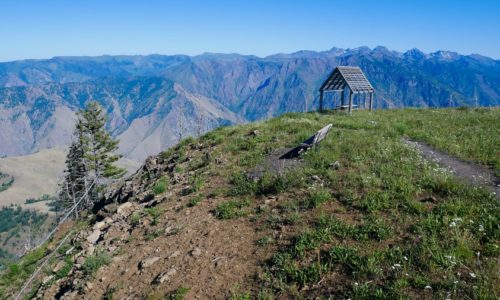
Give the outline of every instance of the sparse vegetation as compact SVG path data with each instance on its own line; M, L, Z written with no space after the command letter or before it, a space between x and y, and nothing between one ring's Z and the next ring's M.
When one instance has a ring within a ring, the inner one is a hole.
M316 190L311 192L310 193L303 201L303 205L308 208L314 208L327 201L331 199L332 198L330 194L327 190L321 189L320 190Z
M200 195L197 195L189 200L188 207L193 207L197 205L202 201L204 196L203 194L198 194Z
M96 253L87 257L82 267L84 271L84 272L87 276L91 276L101 267L110 263L111 261L111 257L105 252L97 249Z
M65 257L64 261L65 263L63 267L55 274L56 277L54 278L59 279L64 278L68 275L74 264L70 256L66 257Z
M215 212L216 217L220 219L231 219L240 217L245 215L246 213L244 209L246 206L250 205L250 201L246 199L244 200L229 200L221 203L216 207Z
M152 225L156 225L159 217L160 217L163 212L164 211L160 208L156 207L152 207L150 208L146 208L145 211L150 217L151 215L152 221Z
M170 300L181 300L185 298L190 289L186 287L181 286L171 293L166 296L165 299Z
M134 212L133 212L130 218L130 221L131 225L135 226L139 225L141 218L142 217L140 212L136 211Z
M0 192L7 190L14 182L14 177L8 175L1 172L0 173Z
M31 204L39 202L50 201L52 201L56 198L47 194L45 194L38 198L29 198L25 200L25 204Z
M167 179L164 177L163 177L159 179L153 187L153 193L156 195L162 194L166 191L168 186Z
M47 247L42 246L28 253L15 263L10 264L7 269L0 276L0 296L2 299L6 298L12 291L16 291L23 283L28 277L35 269L38 263L45 255L47 251Z

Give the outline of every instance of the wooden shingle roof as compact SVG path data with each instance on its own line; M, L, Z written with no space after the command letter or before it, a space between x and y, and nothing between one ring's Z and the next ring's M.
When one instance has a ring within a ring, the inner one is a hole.
M365 93L374 92L374 89L362 71L359 67L341 66L335 67L335 69L321 87L319 91L339 91L344 89L346 85L350 88L353 93Z

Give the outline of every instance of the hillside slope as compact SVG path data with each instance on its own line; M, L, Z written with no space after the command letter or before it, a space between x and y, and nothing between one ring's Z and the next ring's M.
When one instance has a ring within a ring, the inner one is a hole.
M92 299L117 298L179 299L185 297L247 299L251 297L269 299L332 297L358 299L389 298L456 298L495 299L499 296L500 214L498 199L487 190L460 182L443 168L422 158L418 152L404 142L403 137L421 140L451 154L498 169L499 109L473 110L396 110L342 114L289 114L263 122L217 129L197 139L187 139L168 151L148 159L140 170L122 183L118 183L95 208L94 215L69 230L72 238L57 254L51 265L32 287L34 298ZM54 248L57 238L52 243L30 254L0 278L0 287L7 298L34 269L37 260ZM307 152L297 161L276 163L271 160L328 123L334 124L332 130L320 146ZM287 172L279 173L265 166L289 167Z
M14 182L7 190L0 192L0 206L20 205L25 208L34 209L44 212L48 211L47 202L36 202L25 206L26 199L31 198L37 199L45 195L54 195L58 188L65 167L66 153L66 149L61 147L55 147L57 148L45 149L29 155L0 158L0 171L8 174L14 178ZM118 165L126 169L128 174L135 172L141 165L135 161L123 158L118 161Z
M106 109L110 117L108 128L122 140L120 151L131 158L142 160L177 143L176 134L182 128L185 136L207 131L222 125L264 119L285 113L313 110L317 107L318 87L336 65L356 65L362 68L376 89L375 108L410 107L500 106L500 62L477 55L466 56L444 51L425 54L416 49L401 53L379 47L372 49L362 47L354 49L334 49L319 52L309 51L260 57L231 54L205 54L197 56L164 56L160 55L140 56L62 57L43 60L31 60L0 63L0 137L4 142L0 144L0 155L21 155L48 147L67 144L70 138L75 112L91 99L100 102Z

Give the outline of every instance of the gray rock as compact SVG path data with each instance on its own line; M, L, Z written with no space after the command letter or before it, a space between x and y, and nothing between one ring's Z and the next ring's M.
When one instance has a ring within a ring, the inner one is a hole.
M122 204L117 208L117 213L120 217L125 218L132 214L133 210L134 211L133 205L131 202L127 202Z
M202 253L201 249L197 248L194 249L190 252L191 256L196 257L200 256Z
M335 170L341 169L340 168L340 163L338 161L334 161L336 162L330 164L330 167Z
M316 175L312 175L311 178L313 181L317 181L318 182L322 181L320 177Z
M180 255L182 253L178 250L175 251L168 257L169 259L174 258Z
M102 222L98 222L94 224L93 229L96 230L96 229L101 230L107 226L105 225L107 225L105 221L100 221Z
M85 257L81 256L78 256L78 257L75 262L76 264L82 266L85 261Z
M161 258L156 256L154 257L147 258L141 261L139 265L140 269L142 269L147 268L151 266L155 263Z
M56 276L53 275L49 275L51 276L47 276L42 280L42 284L46 284L50 281Z
M154 281L156 283L162 283L169 280L172 276L176 274L177 270L174 268L169 269L169 270L158 275Z
M95 245L99 239L101 235L101 231L98 229L94 230L86 239L91 245Z

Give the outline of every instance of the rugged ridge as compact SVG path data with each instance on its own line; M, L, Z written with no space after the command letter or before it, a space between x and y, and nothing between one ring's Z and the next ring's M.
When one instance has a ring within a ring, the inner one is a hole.
M317 106L319 85L336 65L360 65L377 90L375 104L376 108L406 107L500 106L500 62L480 55L461 55L447 51L426 54L416 49L401 53L382 47L370 48L362 47L354 49L333 49L321 52L304 51L288 54L278 54L262 58L235 54L205 54L197 56L166 56L160 55L138 56L62 57L43 60L30 60L0 63L0 137L5 142L0 145L0 155L16 155L30 153L43 148L67 144L70 137L74 111L80 108L88 101L95 100L105 106L110 116L108 127L114 134L122 139L121 150L125 155L140 160L172 145L178 140L174 137L180 126L187 125L185 135L194 135L201 130L193 128L204 119L202 132L223 125L269 118L286 112L312 110ZM179 114L184 116L182 124L178 121Z

